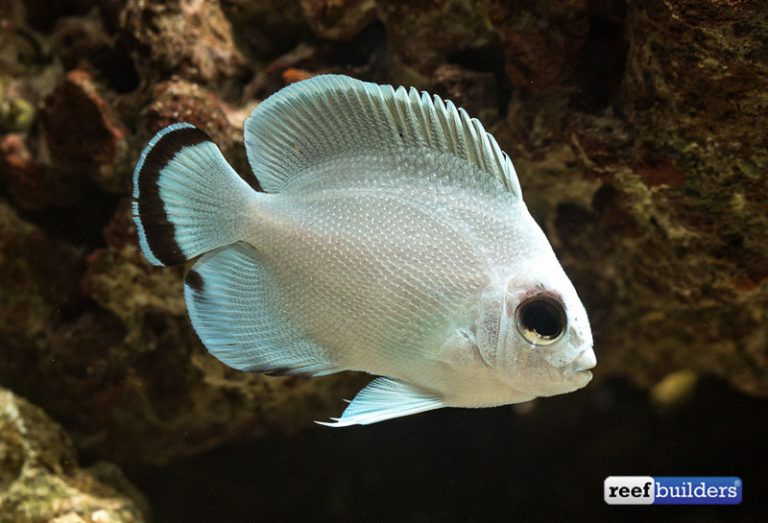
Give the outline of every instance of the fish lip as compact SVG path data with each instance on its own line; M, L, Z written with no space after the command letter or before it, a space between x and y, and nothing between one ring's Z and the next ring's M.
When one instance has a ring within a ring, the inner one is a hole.
M592 374L591 370L596 366L596 359L594 355L589 356L590 347L580 352L573 361L570 368L565 373L565 378L570 381L577 380L582 380L586 378L586 383L592 379ZM586 362L580 361L586 358ZM580 363L585 366L579 366Z
M581 370L577 370L567 376L567 381L571 383L575 383L577 386L582 387L589 383L593 377L591 370L587 369L583 369Z
M593 351L591 347L581 351L573 361L574 369L575 373L581 372L588 371L596 367L597 361ZM583 366L579 366L580 362ZM580 361L585 359L587 361Z

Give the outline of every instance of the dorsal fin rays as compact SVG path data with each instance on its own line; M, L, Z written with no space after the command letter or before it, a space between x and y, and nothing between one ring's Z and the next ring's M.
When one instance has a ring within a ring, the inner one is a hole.
M468 162L479 172L500 183L503 188L520 199L520 186L512 163L480 121L471 117L451 102L415 89L364 82L340 75L321 75L286 87L257 106L245 124L245 143L249 162L263 189L268 192L280 192L296 178L306 175L312 168L325 160L345 154L388 154L405 149L417 149L452 155Z
M436 111L435 113L447 141L455 144L457 154L462 157L466 157L467 145L463 133L456 132L460 124L457 110L453 103L449 100L445 102L436 95L433 98L435 105L439 105L442 110Z

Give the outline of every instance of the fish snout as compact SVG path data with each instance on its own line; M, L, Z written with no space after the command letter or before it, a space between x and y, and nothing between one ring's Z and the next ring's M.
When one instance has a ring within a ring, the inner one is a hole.
M590 369L594 368L596 364L596 357L593 350L590 348L581 352L569 367L565 374L565 379L580 388L586 385L592 378L592 373Z
M595 367L597 362L596 360L596 356L593 350L591 348L582 352L574 361L574 372L579 372L589 370Z

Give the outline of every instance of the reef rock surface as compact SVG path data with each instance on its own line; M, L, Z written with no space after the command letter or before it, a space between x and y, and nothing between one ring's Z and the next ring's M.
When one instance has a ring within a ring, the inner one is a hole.
M586 304L593 323L598 361L596 380L624 375L647 387L678 371L715 375L748 394L768 397L768 54L768 12L761 0L558 0L549 2L467 1L253 1L181 0L75 1L8 0L0 8L0 383L33 401L66 426L78 449L119 462L160 463L228 442L294 431L338 411L366 378L347 374L323 379L273 378L230 371L206 353L192 333L180 294L183 268L154 269L141 258L129 214L130 174L144 144L162 126L181 119L199 125L213 137L240 172L249 177L242 144L241 122L259 101L287 83L319 73L337 72L375 81L418 86L448 97L482 119L515 162L529 207L546 232Z
M78 466L74 448L68 435L40 409L5 389L0 389L0 523L141 523L149 520L149 510L144 499L114 464L101 462L84 469Z

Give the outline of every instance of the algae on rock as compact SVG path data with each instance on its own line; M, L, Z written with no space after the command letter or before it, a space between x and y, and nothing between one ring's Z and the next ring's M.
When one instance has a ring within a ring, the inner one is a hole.
M140 493L132 486L115 465L102 462L84 469L77 465L75 451L68 435L38 408L7 390L0 388L0 523L15 523L79 522L88 523L110 522L121 523L141 523L149 520L149 508Z

